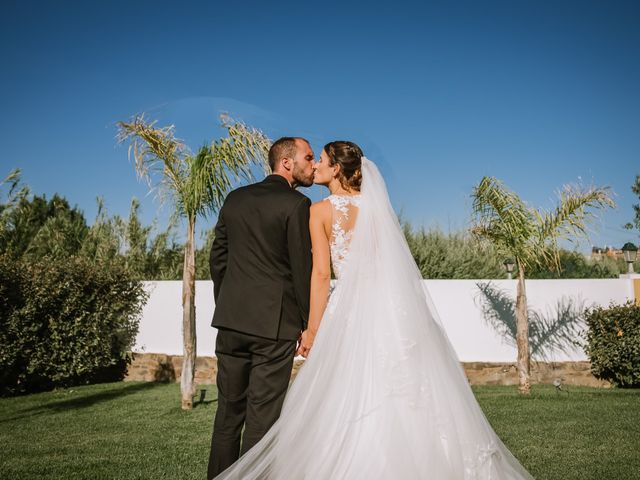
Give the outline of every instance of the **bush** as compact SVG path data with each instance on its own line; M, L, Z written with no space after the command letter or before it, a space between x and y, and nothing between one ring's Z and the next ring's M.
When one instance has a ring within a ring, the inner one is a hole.
M462 232L446 234L436 229L414 229L408 222L403 222L404 234L413 257L423 277L431 279L451 279L506 278L506 273L502 264L504 259L498 255L493 247L485 243L480 243L467 234Z
M140 282L133 281L119 262L105 265L96 265L77 257L58 260L48 258L35 262L13 259L3 254L0 258L0 395L6 395L39 391L61 386L119 380L123 378L130 360L129 352L138 330L139 315L147 296Z
M557 270L546 265L541 266L537 265L533 265L528 271L527 278L534 279L577 278L618 278L619 274L625 271L620 269L619 261L614 258L606 257L595 259L588 258L580 252L561 249L559 253L560 270Z
M587 342L585 350L591 361L592 373L598 378L607 380L619 387L640 387L640 307L631 302L621 305L610 304L609 308L597 307L586 311L586 321L588 328L586 335Z

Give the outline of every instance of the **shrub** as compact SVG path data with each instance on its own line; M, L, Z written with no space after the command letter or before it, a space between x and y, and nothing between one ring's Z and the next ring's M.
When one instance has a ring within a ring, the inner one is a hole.
M403 222L404 234L413 257L423 277L433 279L451 279L502 278L506 276L502 263L504 259L497 254L492 246L478 242L469 235L463 232L446 234L436 229L415 229L407 222Z
M607 257L590 259L580 252L561 249L559 252L559 257L560 269L558 270L546 265L533 265L529 270L527 277L533 279L572 278L618 278L619 274L625 271L620 269L619 261L611 257Z
M640 387L640 306L636 305L631 301L621 305L611 304L608 308L598 307L588 310L585 317L587 326L585 350L591 361L592 373L598 378L607 380L619 387Z
M48 257L38 261L17 260L3 254L0 258L0 395L34 392L62 386L122 379L130 359L129 352L138 330L139 315L147 296L140 282L133 281L119 262L97 265L77 257L55 260Z

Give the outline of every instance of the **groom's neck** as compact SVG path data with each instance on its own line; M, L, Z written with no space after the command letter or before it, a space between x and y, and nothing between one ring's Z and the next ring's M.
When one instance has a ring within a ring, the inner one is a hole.
M294 182L293 178L292 178L281 172L277 171L272 173L273 175L277 175L280 176L286 180L288 180L287 181L291 188L296 188L296 182Z

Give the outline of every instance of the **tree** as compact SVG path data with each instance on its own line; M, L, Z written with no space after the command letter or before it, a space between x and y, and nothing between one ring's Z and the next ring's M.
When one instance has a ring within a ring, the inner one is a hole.
M236 182L247 181L253 178L251 167L257 165L266 169L270 141L263 133L240 122L236 122L225 115L221 116L221 123L228 136L203 146L194 154L179 140L174 137L174 125L157 129L154 122L148 122L141 113L128 122L118 122L118 143L130 141L129 153L133 155L136 170L139 176L147 181L151 189L157 189L163 199L169 196L172 201L175 215L187 219L187 233L184 251L182 299L183 311L183 342L184 352L181 382L182 409L191 409L193 404L196 351L195 310L195 251L194 236L197 217L219 211L226 195Z
M176 226L174 222L171 222L166 230L157 233L150 243L147 255L147 266L144 278L148 280L154 279L163 280L180 280L183 252L175 236L174 230Z
M201 248L196 251L196 275L199 280L211 280L211 277L209 259L210 253L215 236L215 226L202 233L201 237L204 241Z
M531 208L515 193L511 191L500 181L492 177L483 177L472 193L474 219L471 232L479 238L487 241L495 246L499 252L514 259L518 272L516 302L516 320L517 367L519 379L519 389L522 394L530 394L529 361L530 361L528 312L525 284L525 276L528 269L541 265L552 265L558 269L560 263L558 244L561 239L570 239L586 236L587 223L594 218L594 210L615 206L607 188L584 187L566 185L560 193L558 206L551 212Z
M634 204L633 207L635 215L633 222L627 223L624 227L628 229L633 229L634 227L638 230L640 230L640 204ZM636 194L640 199L640 175L636 175L635 182L631 188L632 192Z
M531 279L553 279L562 278L566 279L573 278L618 278L619 274L624 271L619 264L620 260L605 256L601 258L594 258L590 259L580 252L564 249L560 249L558 253L559 257L559 269L554 265L534 265L528 272L527 277Z
M3 200L0 204L0 233L4 235L7 217L20 201L21 199L26 198L29 194L29 188L21 183L21 169L13 169L0 183L0 187L3 187L8 184L10 188L6 194L6 200Z
M424 278L437 279L453 279L504 278L503 258L499 256L492 245L481 244L467 232L454 232L446 234L438 229L414 229L408 221L402 221L404 234L415 262Z
M28 187L20 185L20 170L14 170L0 183L0 187L5 184L10 185L6 201L0 203L0 252L5 253L16 259L25 257L37 260L45 256L62 258L72 255L81 247L88 230L82 211L76 207L72 208L66 199L55 193L49 201L45 195L30 197Z
M111 217L108 216L104 201L101 197L96 198L97 206L97 213L94 222L90 227L78 255L90 261L100 265L116 261L120 262L124 248L123 241L125 226L123 221L118 215Z

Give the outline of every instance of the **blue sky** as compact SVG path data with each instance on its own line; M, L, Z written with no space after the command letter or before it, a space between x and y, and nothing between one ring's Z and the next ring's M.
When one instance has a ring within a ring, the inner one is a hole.
M126 215L132 197L140 198L146 223L156 216L164 223L167 213L136 178L125 147L115 145L115 123L141 111L163 124L176 124L176 133L194 149L223 132L216 125L221 110L264 130L269 136L300 135L309 138L318 155L323 144L337 138L358 142L386 176L394 207L415 224L457 230L468 226L471 189L485 175L497 176L534 206L553 207L553 194L562 184L579 181L612 187L619 209L604 213L592 237L592 244L618 246L639 236L621 229L633 216L631 204L639 202L629 189L640 169L640 2L561 1L495 1L354 3L308 2L73 2L3 1L0 19L0 105L1 177L17 166L35 193L61 193L93 220L97 196L104 197L109 213ZM305 192L315 201L325 192L316 187ZM216 219L201 220L200 227L210 227Z

